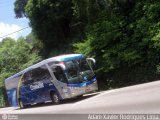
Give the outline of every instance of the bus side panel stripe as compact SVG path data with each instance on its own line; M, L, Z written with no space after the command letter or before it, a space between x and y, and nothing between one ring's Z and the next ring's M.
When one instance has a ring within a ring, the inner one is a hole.
M81 87L92 84L93 83L96 81L96 77L94 78L90 81L88 81L83 83L73 84L67 84L68 87Z

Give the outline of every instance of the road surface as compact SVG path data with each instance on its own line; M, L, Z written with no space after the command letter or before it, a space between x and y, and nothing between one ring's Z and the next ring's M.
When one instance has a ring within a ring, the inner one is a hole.
M135 113L142 114L160 114L160 81L155 81L157 82L154 82L138 85L111 90L105 91L92 95L84 96L84 98L80 99L78 99L68 100L59 105L46 104L44 105L36 105L32 107L24 109L14 108L13 107L3 108L0 109L0 114L51 114L100 114L98 113L105 114L114 114L112 113L119 114L137 114Z

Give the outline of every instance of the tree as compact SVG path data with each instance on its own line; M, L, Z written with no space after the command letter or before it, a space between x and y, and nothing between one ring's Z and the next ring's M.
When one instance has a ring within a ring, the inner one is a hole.
M99 14L97 12L101 10L102 6L104 7L102 0L96 1L98 0L80 0L82 1L74 0L56 0L52 1L46 0L16 0L15 5L15 12L17 17L21 17L25 16L29 18L31 27L32 27L34 34L39 38L37 39L41 40L44 46L43 52L45 57L49 56L53 53L56 53L53 51L59 51L57 54L71 53L69 52L72 51L71 44L75 41L79 41L85 38L85 30L86 26L88 23L92 23Z
M59 50L60 48L63 52L64 51L63 48L66 47L66 44L69 44L70 41L71 27L70 27L73 14L72 6L72 2L67 0L60 1L60 0L53 1L45 0L28 0L27 5L25 1L26 0L17 0L15 3L15 11L16 15L22 17L23 15L27 16L30 20L30 24L32 28L34 33L42 42L44 46L44 56L46 57L50 55L54 50ZM18 4L23 1L24 4ZM23 8L24 9L19 9L19 8ZM20 12L20 16L19 14Z
M151 81L159 78L159 74L157 70L159 70L160 57L159 34L160 26L159 28L160 14L160 2L157 0L153 2L148 0L142 1L138 0L134 1L130 0L112 0L108 3L108 7L99 13L99 17L97 18L96 22L89 25L88 26L86 39L83 42L77 43L73 46L77 47L76 52L77 52L86 54L90 56L94 56L97 60L97 73L102 83L109 87L116 87L129 85Z
M15 7L14 10L16 14L16 18L28 17L27 16L25 12L25 7L28 1L29 0L16 0L14 4Z

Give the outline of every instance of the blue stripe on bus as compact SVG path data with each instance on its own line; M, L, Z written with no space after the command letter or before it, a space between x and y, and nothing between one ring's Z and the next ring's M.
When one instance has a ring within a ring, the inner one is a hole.
M76 56L64 58L61 58L61 61L68 61L72 60L79 59L84 57L84 55L78 55Z
M81 87L92 84L93 83L96 81L96 77L91 80L83 83L73 84L67 84L68 87Z

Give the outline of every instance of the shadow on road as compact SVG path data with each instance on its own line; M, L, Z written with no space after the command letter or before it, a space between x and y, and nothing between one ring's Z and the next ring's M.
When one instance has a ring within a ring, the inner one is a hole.
M68 99L61 101L62 102L58 105L66 104L69 104L79 102L86 99L90 98L99 94L101 93L94 93L92 94L87 94L80 97L72 98L73 99ZM25 108L22 109L26 109L38 107L44 107L53 105L55 105L50 102L46 103L40 103L33 105L28 106ZM21 110L21 108L16 108L18 109L14 109L17 110Z

